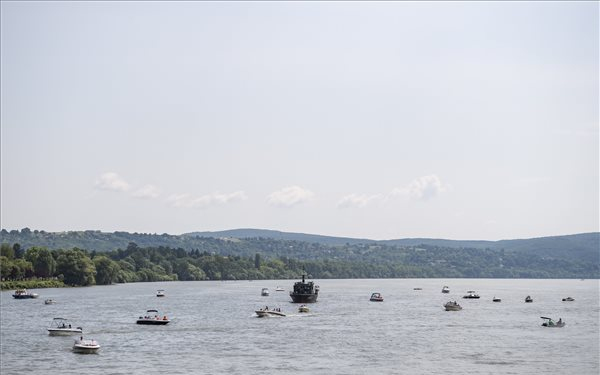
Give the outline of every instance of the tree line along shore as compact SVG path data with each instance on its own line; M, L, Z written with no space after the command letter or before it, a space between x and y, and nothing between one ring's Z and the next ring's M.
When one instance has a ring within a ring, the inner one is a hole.
M41 246L31 246L26 249L17 243L2 243L0 255L0 288L5 289L100 285L119 283L165 281L295 279L305 270L311 277L320 279L343 278L598 278L599 272L598 262L593 262L542 257L524 253L468 248L449 248L429 245L411 246L396 246L365 244L348 244L341 246L325 246L320 244L295 241L267 239L232 240L205 239L206 247L189 250L164 246L151 246L141 247L131 242L123 249L100 252L77 248L61 249L51 249Z

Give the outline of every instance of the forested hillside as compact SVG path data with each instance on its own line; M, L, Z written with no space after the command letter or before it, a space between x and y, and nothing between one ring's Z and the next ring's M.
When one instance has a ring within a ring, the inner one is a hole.
M296 278L303 267L316 278L438 277L525 278L599 278L598 253L587 248L580 236L590 240L589 235L579 235L580 246L572 249L568 247L570 242L562 237L557 238L565 247L560 251L548 244L548 251L531 250L526 248L527 243L520 248L489 248L449 247L424 244L405 246L379 242L357 243L334 246L320 243L266 238L220 238L141 234L120 232L104 233L94 231L53 233L25 229L20 231L2 231L2 277L14 279L65 275L69 267L65 266L58 267L64 254L70 254L70 259L88 258L94 267L85 262L75 268L82 270L94 268L94 281L88 276L67 283L78 285L98 282L98 274L108 259L115 263L116 276L110 278L111 282L171 280ZM37 272L36 267L47 270L49 266L36 266L37 257L27 253L45 253L43 259L51 263L47 254L51 254L59 270ZM523 244L525 240L516 240L512 245ZM588 247L594 245L593 238ZM572 256L580 253L586 256ZM99 280L107 280L102 275Z
M459 249L468 248L521 253L540 257L565 260L588 261L596 264L600 262L600 233L589 233L528 239L523 239L492 241L466 241L420 238L377 241L366 239L358 239L251 229L243 229L215 232L197 232L181 235L117 232L112 233L93 231L46 232L25 228L21 230L10 230L2 229L0 233L0 243L19 244L24 248L40 246L52 249L66 249L75 247L100 252L126 248L131 241L141 247L161 247L182 248L188 251L195 250L214 252L221 254L229 254L233 251L241 255L251 255L257 252L264 252L276 255L306 257L352 257L357 247L362 249L366 245L397 249L416 247L426 245L440 248Z

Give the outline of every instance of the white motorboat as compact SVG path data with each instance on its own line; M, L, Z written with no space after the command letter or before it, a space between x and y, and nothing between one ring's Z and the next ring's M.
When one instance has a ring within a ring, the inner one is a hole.
M280 286L277 286L275 290L277 292L284 291L284 288Z
M308 313L310 311L309 307L305 305L301 305L298 309L298 312L303 313Z
M467 291L467 295L463 296L464 299L479 299L480 297L479 295L474 292L476 291Z
M29 292L25 289L17 289L12 296L16 299L25 299L38 298L39 295L36 293Z
M370 301L375 302L383 302L383 297L380 293L376 292L374 294L373 292L370 298Z
M442 291L440 292L445 293L449 293L450 291L448 286L443 286Z
M455 301L448 301L444 306L445 310L448 311L458 311L462 310L462 307Z
M528 295L525 299L526 304L527 303L529 303L533 302L533 298L532 300L531 296Z
M54 304L57 302L55 300L51 299L47 299L43 302L47 305Z
M49 328L47 329L50 336L63 336L75 334L82 334L82 327L74 327L67 319L63 318L54 318L51 323Z
M285 313L281 312L281 308L270 309L267 307L263 308L265 309L260 309L255 311L255 312L258 317L285 317L286 315Z
M100 348L100 346L95 340L91 339L84 339L81 336L80 339L75 341L72 349L74 353L89 354L93 354L97 353Z
M261 296L269 296L270 293L268 288L262 288L261 292Z
M562 301L565 301L570 302L575 301L574 298L570 297L565 297L567 298L563 298Z
M501 299L500 298L496 298L495 295L492 300L494 302L501 302Z
M162 289L158 289L160 290L157 290L156 296L159 297L165 297L165 291Z

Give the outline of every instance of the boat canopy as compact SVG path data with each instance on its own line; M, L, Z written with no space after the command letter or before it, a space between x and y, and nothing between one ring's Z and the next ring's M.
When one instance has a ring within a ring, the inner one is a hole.
M158 310L152 309L146 311L149 313L152 312L158 313Z

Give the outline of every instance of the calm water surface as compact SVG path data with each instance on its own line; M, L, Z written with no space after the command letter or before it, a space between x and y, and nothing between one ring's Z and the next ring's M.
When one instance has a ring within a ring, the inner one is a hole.
M315 280L322 287L319 299L308 314L296 313L298 305L290 303L289 292L294 280L269 281L139 283L64 289L38 289L39 299L14 300L9 290L1 293L1 374L56 374L61 373L104 374L446 374L450 372L462 374L599 374L599 280L379 279L365 280ZM70 352L74 337L50 337L46 330L53 317L63 317L84 328L84 337L97 339L102 347L98 355L83 355ZM173 320L167 326L143 326L134 324L137 317L153 307ZM266 305L280 308L289 315L284 318L255 318L254 310ZM561 317L568 323L563 329L542 328L540 316ZM442 305L449 300L457 300L464 308L458 312L445 312ZM461 300L467 290L475 290L482 296L479 300ZM382 303L368 302L371 292L381 292L386 300ZM262 287L270 287L271 297L260 297ZM157 289L165 289L167 297L154 297ZM441 294L442 285L450 286L450 294ZM46 298L57 300L56 305L44 305ZM534 303L523 303L526 295L532 295ZM575 302L561 302L567 295L575 298ZM501 303L492 303L493 296L503 298ZM277 285L285 288L286 292L274 292Z

